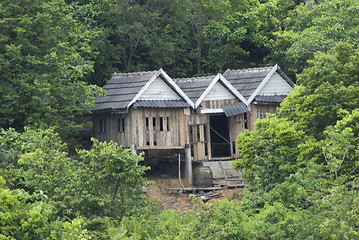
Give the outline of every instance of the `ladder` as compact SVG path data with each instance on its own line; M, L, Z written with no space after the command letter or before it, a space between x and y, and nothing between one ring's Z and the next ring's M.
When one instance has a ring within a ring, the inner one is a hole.
M224 167L222 161L219 161L222 171L226 181L227 185L228 188L243 187L246 185L244 180L241 175L241 172L236 169L234 169L231 167ZM228 171L230 171L233 173L237 176L231 177L228 176Z

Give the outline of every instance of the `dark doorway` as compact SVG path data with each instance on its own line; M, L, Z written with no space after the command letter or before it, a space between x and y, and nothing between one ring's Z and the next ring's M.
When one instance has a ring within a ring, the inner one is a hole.
M210 116L210 131L211 147L212 157L229 157L231 156L229 136L229 123L228 118L224 115L212 115L214 116Z

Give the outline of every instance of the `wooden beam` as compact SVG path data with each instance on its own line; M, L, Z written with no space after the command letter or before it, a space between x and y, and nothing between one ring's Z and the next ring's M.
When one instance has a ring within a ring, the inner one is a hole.
M185 151L185 160L186 158L185 167L185 176L187 181L189 185L189 186L193 186L192 169L192 162L191 151L190 144L186 144Z

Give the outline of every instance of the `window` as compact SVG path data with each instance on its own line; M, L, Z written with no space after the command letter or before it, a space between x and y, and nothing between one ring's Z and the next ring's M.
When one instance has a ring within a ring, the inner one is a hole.
M159 121L160 125L160 131L163 131L164 122L164 118L162 117L160 117L160 123Z
M100 122L100 132L106 132L106 120L105 119L101 119Z
M240 120L243 121L243 127L244 129L248 129L248 117L247 113L243 113L243 119Z
M125 132L125 119L126 118L122 117L118 119L118 131L121 132Z
M170 117L166 117L167 119L167 131L170 131L169 118Z
M236 153L236 146L235 141L232 141L232 154L235 155Z
M146 118L146 145L149 146L150 145L149 140L149 118Z
M157 118L153 117L153 143L155 147L157 145L156 138L156 119Z

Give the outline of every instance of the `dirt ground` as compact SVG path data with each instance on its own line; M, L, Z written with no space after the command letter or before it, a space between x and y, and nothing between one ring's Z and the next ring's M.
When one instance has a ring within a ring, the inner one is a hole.
M152 175L146 176L149 180L154 182L147 190L146 196L157 200L160 208L163 209L172 209L176 210L180 212L184 211L188 212L192 212L195 204L189 196L192 193L183 193L179 191L173 190L165 190L168 188L181 188L178 177L174 177L166 174L162 174L158 175ZM224 196L213 198L205 202L212 203L220 200L225 199L240 201L242 188L233 188L229 189L225 187L223 189L210 192L210 191L203 192L206 194L217 194L219 193ZM225 184L225 179L221 180L214 180L213 183L216 184ZM181 180L183 185L187 187L188 185L185 180Z

